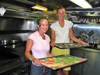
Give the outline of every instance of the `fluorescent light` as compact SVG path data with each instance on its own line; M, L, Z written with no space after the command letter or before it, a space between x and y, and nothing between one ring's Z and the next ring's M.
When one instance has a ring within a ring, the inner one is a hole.
M39 5L37 5L35 6L31 7L34 9L45 11L47 11L47 8Z
M72 2L78 5L83 8L92 8L92 6L85 0L69 0Z

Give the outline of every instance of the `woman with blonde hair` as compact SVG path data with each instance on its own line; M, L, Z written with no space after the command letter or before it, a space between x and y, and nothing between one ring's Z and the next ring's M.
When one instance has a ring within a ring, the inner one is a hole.
M50 39L48 35L44 33L48 32L47 31L49 26L48 20L46 18L43 18L39 19L39 20L37 25L39 29L37 30L39 31L36 31L29 36L27 40L26 48L25 53L26 57L32 61L30 75L51 75L51 70L47 68L42 65L41 64L39 60L41 58L51 57L52 55L51 53L50 55L49 49L50 51L50 46L49 42L50 44ZM32 51L32 54L29 52Z
M55 43L70 43L70 39L73 41L87 45L88 45L88 44L76 38L73 34L73 23L70 21L64 19L65 17L65 8L61 7L60 6L57 10L58 21L57 21L50 26L51 30L51 44L49 44L53 47L51 51L53 52L51 52L54 56L63 55L70 55L70 49L61 49L54 47ZM63 71L59 70L57 71L57 75L62 75L62 73L65 73L63 74L68 75L70 69L71 71L71 68L69 67L65 68L64 67Z

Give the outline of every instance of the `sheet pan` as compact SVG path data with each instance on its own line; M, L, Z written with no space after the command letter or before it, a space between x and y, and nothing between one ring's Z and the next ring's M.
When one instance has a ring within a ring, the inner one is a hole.
M38 59L40 60L42 65L44 65L44 66L49 68L53 70L55 70L67 67L74 65L76 65L80 63L82 63L88 60L85 58L78 57L69 55L58 55L60 56L55 56L46 58Z
M80 48L85 47L89 47L91 45L86 45L78 43L57 43L56 42L55 47L62 49L75 48Z

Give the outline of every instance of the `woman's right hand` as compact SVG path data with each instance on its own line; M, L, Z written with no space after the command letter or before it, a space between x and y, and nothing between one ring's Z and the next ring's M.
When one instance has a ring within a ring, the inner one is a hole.
M50 46L54 47L55 46L55 42L53 41L51 41Z
M39 60L35 58L36 59L32 60L35 65L40 65L41 67L41 64Z

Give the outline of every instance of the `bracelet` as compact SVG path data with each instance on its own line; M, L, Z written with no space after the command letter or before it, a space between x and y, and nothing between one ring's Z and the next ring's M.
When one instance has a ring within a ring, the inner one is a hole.
M32 60L32 57L30 57L29 60Z

